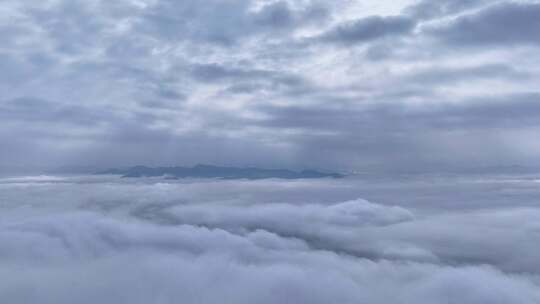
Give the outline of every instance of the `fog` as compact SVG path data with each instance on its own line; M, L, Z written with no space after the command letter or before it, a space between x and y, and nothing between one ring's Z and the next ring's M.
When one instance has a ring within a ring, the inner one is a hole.
M157 178L129 179L112 176L35 176L2 178L0 184L0 303L351 303L538 303L540 299L540 209L534 206L540 195L540 184L534 176L467 176L349 177L344 179L298 180L165 180Z

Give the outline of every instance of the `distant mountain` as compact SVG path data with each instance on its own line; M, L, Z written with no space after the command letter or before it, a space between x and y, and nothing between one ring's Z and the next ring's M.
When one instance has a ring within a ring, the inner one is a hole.
M153 177L182 178L211 178L234 179L263 179L270 178L293 179L316 178L341 178L345 176L338 173L329 173L312 170L294 171L282 169L265 169L249 167L248 168L226 167L207 165L197 165L193 167L155 167L137 166L125 169L111 169L96 173L99 174L108 174L121 175L126 178Z

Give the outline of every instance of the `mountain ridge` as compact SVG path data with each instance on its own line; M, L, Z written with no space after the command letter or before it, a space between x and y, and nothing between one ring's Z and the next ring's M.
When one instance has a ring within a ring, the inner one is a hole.
M140 165L124 169L110 169L98 172L95 174L109 174L120 175L124 178L159 177L163 177L175 179L184 178L210 178L233 179L256 179L279 178L283 179L324 178L341 178L345 177L343 174L331 172L323 172L315 170L308 170L296 171L285 169L266 169L254 167L237 167L219 166L203 164L199 164L192 167L172 166L174 167L149 167Z

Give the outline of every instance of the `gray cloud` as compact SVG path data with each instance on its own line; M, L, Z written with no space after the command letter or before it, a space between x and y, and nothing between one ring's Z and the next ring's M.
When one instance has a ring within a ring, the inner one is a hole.
M405 12L416 18L421 19L433 19L438 17L451 15L465 12L489 4L489 2L484 0L447 0L435 1L437 2L426 0L428 1L421 1L407 8Z
M476 138L491 148L484 153L486 162L532 164L537 162L532 141L524 147L525 137L537 128L534 101L534 83L539 65L530 47L535 44L529 30L534 27L535 3L502 2L489 5L481 1L423 2L403 9L401 15L348 14L356 9L350 1L331 4L315 1L235 2L211 1L206 4L160 0L153 2L58 1L49 3L21 4L9 1L0 15L4 39L0 43L0 65L4 73L0 76L2 120L2 142L9 144L0 158L0 164L18 163L33 166L38 162L50 167L58 165L86 165L180 164L211 163L324 169L349 168L359 169L373 162L393 167L412 157L417 168L436 160L449 165L468 161L470 153L442 153L440 147L467 147ZM505 16L515 16L501 29ZM500 136L493 132L505 128Z
M498 78L512 80L521 79L526 80L530 75L526 72L520 70L508 65L500 64L487 64L485 65L461 68L439 68L433 67L423 71L419 70L414 73L411 78L421 84L445 84L457 82L465 82L473 80L490 80Z
M101 122L107 122L113 119L111 113L102 112L75 105L69 103L64 105L57 102L50 101L33 98L20 98L7 101L0 105L1 112L0 116L7 121L11 120L18 121L25 123L30 122L40 122L53 125L64 124L88 127L94 127Z
M229 82L236 86L260 84L262 86L268 86L276 88L281 85L288 87L302 85L307 82L300 76L289 73L277 71L258 69L253 69L220 65L218 64L198 64L192 66L191 73L192 77L201 82Z
M536 33L540 26L539 18L540 14L540 5L537 3L519 3L512 2L506 3L496 4L476 13L459 17L448 26L433 30L434 35L450 44L457 46L496 46L537 45L539 41Z
M455 104L450 102L426 109L421 107L411 106L397 106L389 102L362 106L360 105L354 110L350 108L342 109L329 106L316 109L305 107L265 107L260 110L268 114L268 119L262 122L276 128L296 128L304 130L314 130L342 132L349 133L348 123L354 123L357 127L382 134L386 132L393 131L401 133L413 130L421 131L427 129L432 130L450 130L454 129L473 130L493 127L498 128L505 127L510 128L535 127L540 111L538 104L539 95L535 93L523 94L497 97L472 99L468 102ZM391 125L386 122L392 121Z
M414 160L413 164L436 162L445 162L447 157L452 158L454 165L463 165L475 158L478 162L491 162L490 157L507 157L521 147L508 145L508 150L498 150L497 155L484 151L484 145L491 145L495 142L504 140L505 132L512 132L526 129L536 130L540 112L537 106L538 94L534 93L470 99L466 102L457 103L447 100L429 108L418 106L396 106L391 99L378 103L342 108L329 105L317 108L296 106L262 107L260 110L266 113L266 119L259 123L274 129L296 130L289 140L297 142L300 148L315 151L310 153L313 162L325 159L338 159L344 155L348 155L347 151L361 151L360 157L366 161L376 161L383 154L385 165L400 166L404 164L404 159ZM463 147L463 156L458 157L454 148L447 148L451 156L433 146L434 150L427 152L433 141L446 147ZM386 150L388 146L400 147L393 151ZM336 161L335 166L348 166ZM328 150L321 147L333 147ZM356 128L350 129L352 123ZM413 169L415 165L408 167Z
M325 33L319 38L321 41L334 43L349 44L363 43L386 37L405 35L411 32L416 25L414 20L407 17L399 16L384 17L376 16L369 17L339 25Z
M268 35L273 36L280 33L292 31L296 28L306 24L324 22L328 15L327 8L313 3L299 10L292 9L286 0L265 5L257 11L252 10L251 1L241 1L234 2L212 1L203 6L196 1L179 2L171 1L161 1L146 12L136 27L152 36L156 35L175 40L192 40L226 46L231 46L246 38L261 35Z

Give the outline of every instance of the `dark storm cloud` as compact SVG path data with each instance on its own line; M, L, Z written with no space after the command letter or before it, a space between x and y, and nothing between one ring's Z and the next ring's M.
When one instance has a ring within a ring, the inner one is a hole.
M464 46L483 47L497 46L498 47L528 45L538 45L540 42L537 33L540 28L540 4L536 3L523 3L511 2L493 5L476 13L466 15L459 17L448 25L440 28L435 28L432 32L436 37L453 46L458 47Z
M338 43L343 44L350 44L363 43L387 37L404 35L409 33L414 29L416 24L414 20L407 17L401 16L379 17L381 16L373 16L339 25L336 27L323 34L319 39L324 42Z

